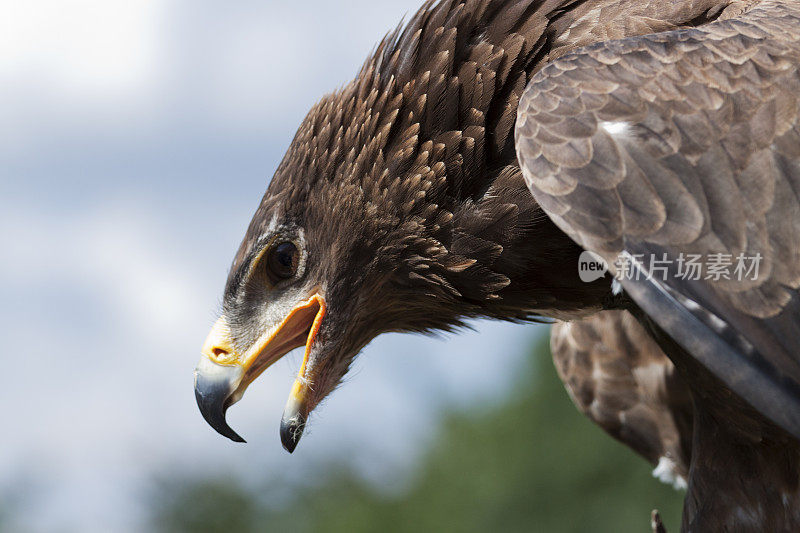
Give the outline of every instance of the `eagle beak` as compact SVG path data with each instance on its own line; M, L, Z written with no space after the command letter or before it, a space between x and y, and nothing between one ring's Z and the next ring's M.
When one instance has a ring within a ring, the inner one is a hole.
M278 325L261 335L253 345L244 351L237 351L234 345L229 326L225 317L220 318L212 329L202 349L202 356L195 372L195 394L199 409L205 420L219 433L236 442L245 442L226 422L225 415L228 408L240 400L248 386L265 370L284 355L293 349L305 345L305 353L299 374L295 383L281 423L281 439L285 448L291 453L297 445L308 414L306 410L308 391L306 372L310 353L325 313L325 301L321 295L316 294L309 299L296 305Z
M301 368L299 375L295 382L291 393L284 410L280 428L280 434L282 445L289 453L293 453L298 444L304 430L308 414L307 404L308 392L305 376L305 369Z

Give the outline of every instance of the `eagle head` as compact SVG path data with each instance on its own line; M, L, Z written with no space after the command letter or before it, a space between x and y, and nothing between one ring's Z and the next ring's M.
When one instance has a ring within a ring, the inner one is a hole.
M461 201L448 189L447 164L459 147L419 140L420 124L398 127L400 113L408 114L402 92L377 76L368 80L377 85L364 89L362 79L319 102L307 116L271 182L235 258L225 288L221 314L204 345L194 384L198 403L207 421L222 434L238 442L242 440L225 422L224 413L265 369L292 349L305 346L302 364L289 398L281 424L281 439L286 450L294 451L311 410L336 387L361 349L380 333L391 331L426 331L448 329L460 323L461 317L479 315L483 302L509 283L508 277L489 268L502 251L502 245L491 241L471 242L471 236L457 234L458 217L453 205ZM511 215L517 208L507 207L494 218Z

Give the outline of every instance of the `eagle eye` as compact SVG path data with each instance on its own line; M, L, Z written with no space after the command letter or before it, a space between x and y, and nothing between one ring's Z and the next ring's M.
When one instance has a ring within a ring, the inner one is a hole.
M275 246L268 252L267 265L268 273L272 282L274 283L294 277L298 267L299 261L299 252L295 244L288 242L284 242Z

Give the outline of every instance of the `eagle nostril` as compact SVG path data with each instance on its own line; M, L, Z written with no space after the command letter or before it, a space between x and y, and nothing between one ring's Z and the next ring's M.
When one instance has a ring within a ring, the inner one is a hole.
M212 350L213 355L217 357L225 356L229 355L229 351L222 348L216 347L215 346Z

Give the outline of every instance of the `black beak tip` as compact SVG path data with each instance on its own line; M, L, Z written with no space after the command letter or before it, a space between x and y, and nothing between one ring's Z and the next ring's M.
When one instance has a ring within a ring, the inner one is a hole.
M289 454L293 453L297 446L303 433L306 422L298 417L289 420L281 422L280 433L281 441L284 448Z
M230 434L222 434L227 437L231 440L236 443L241 443L246 445L247 441L231 429Z
M225 401L217 394L210 394L201 392L201 388L195 387L195 393L196 401L203 417L210 426L220 434L237 443L246 443L246 441L239 435L227 424L225 416L228 407Z

